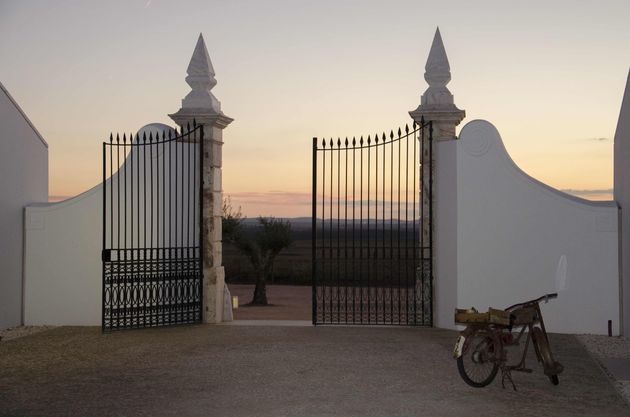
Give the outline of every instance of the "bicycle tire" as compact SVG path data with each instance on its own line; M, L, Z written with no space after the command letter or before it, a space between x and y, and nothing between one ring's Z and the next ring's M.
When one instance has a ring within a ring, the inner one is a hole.
M539 361L542 362L545 373L554 385L558 385L559 381L557 369L559 365L554 359L547 339L541 328L535 326L532 330L532 338Z
M495 339L484 330L474 330L466 339L462 354L457 360L457 365L459 373L462 379L469 385L476 388L484 387L490 384L495 378L499 368L498 361L496 357L497 353L501 351L502 347ZM478 377L476 370L477 366L482 367L486 370Z

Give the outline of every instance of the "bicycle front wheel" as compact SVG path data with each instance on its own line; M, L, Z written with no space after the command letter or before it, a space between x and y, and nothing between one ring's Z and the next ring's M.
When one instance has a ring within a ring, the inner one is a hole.
M483 329L476 329L467 337L463 347L462 354L457 360L458 371L463 380L469 385L476 388L485 387L493 381L498 371L502 347L499 341L495 340L490 333Z

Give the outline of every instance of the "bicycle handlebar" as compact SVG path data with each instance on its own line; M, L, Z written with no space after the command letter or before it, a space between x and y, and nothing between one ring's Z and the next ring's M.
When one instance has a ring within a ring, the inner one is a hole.
M545 295L544 295L536 299L520 303L518 303L506 308L505 310L510 310L520 306L529 305L527 304L541 303L539 302L544 301L546 302L551 299L554 299L558 297L558 293L550 293Z

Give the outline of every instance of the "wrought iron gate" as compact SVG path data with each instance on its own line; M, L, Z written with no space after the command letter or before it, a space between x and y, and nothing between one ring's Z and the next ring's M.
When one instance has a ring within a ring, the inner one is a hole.
M313 324L432 325L432 294L433 290L432 251L432 124L423 122L393 133L341 140L313 139L312 248L312 311Z
M102 262L103 272L102 295L102 331L200 322L202 318L202 244L201 215L202 211L201 176L203 165L203 127L194 125L185 129L159 134L110 136L109 142L103 142L103 241Z

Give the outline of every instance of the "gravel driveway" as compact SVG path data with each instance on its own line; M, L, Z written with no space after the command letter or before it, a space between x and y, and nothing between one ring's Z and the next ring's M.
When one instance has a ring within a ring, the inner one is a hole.
M459 377L451 353L456 332L434 329L402 328L223 326L198 325L122 332L102 335L99 328L62 327L0 343L0 416L82 416L183 416L363 416L502 416L629 416L630 409L582 345L572 336L552 335L551 341L557 357L566 367L559 386L552 386L534 361L532 374L514 374L518 390L502 389L498 380L485 389L468 388Z

